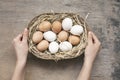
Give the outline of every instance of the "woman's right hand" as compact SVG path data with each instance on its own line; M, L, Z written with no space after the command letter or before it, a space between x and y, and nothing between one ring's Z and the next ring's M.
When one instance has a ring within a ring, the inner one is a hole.
M88 62L93 63L96 57L99 50L101 44L97 37L96 36L93 32L89 31L88 36L88 44L85 50L85 62Z

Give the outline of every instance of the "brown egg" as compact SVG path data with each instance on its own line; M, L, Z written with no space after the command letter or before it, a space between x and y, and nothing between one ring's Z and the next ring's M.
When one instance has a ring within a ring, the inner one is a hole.
M62 27L62 25L60 21L54 21L52 25L52 31L56 33L59 33L61 31Z
M62 42L67 40L69 35L69 33L65 31L61 31L58 35L58 41L61 41Z
M33 35L32 39L34 43L39 43L43 38L43 33L39 31L36 31Z
M80 42L80 37L74 35L70 35L68 39L69 42L73 45L78 45Z
M37 49L42 52L43 51L47 50L48 46L49 46L49 42L47 40L43 40L37 45Z
M45 32L45 31L49 31L50 30L52 25L51 24L49 21L43 21L39 26L39 30Z

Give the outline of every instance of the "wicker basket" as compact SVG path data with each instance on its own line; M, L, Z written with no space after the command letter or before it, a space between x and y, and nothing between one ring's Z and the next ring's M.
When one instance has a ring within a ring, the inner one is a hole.
M40 14L40 15L35 17L29 24L28 26L29 32L29 36L28 40L29 46L29 52L36 56L36 57L48 60L57 60L55 61L59 60L64 59L69 59L77 57L81 55L84 51L87 44L87 38L88 26L85 22L85 20L78 15L73 13L43 13L45 14ZM68 17L72 19L73 21L74 26L76 24L82 25L84 30L84 31L80 37L80 39L81 39L79 44L78 45L73 47L72 50L71 50L67 52L62 52L60 51L54 54L49 54L51 53L47 50L43 52L41 52L36 48L36 44L33 43L32 38L34 32L38 30L38 26L41 22L46 20L51 22L51 23L56 20L57 20L61 21L65 18Z

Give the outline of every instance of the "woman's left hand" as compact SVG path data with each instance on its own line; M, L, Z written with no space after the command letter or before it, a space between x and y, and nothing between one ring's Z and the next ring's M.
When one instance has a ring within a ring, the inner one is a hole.
M26 27L24 31L21 35L20 33L15 39L14 37L13 44L16 52L17 62L26 62L28 53L28 45L27 41L28 37L28 31Z

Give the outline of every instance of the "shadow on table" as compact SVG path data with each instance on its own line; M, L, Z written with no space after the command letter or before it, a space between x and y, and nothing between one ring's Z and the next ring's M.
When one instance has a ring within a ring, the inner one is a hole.
M64 60L60 60L56 62L53 60L45 60L38 58L32 54L30 53L29 52L28 59L28 64L42 67L43 68L49 69L53 69L54 67L54 70L59 68L60 69L64 69L71 66L75 66L74 67L79 65L80 66L81 66L83 62L84 54L83 54L80 56L76 58Z

